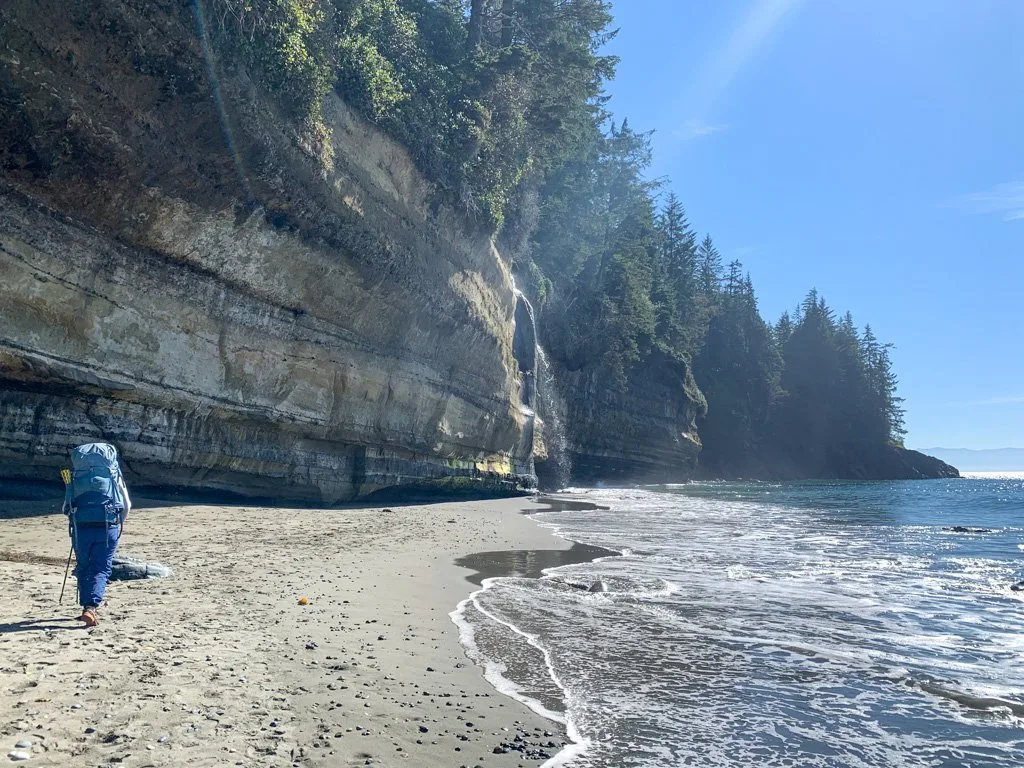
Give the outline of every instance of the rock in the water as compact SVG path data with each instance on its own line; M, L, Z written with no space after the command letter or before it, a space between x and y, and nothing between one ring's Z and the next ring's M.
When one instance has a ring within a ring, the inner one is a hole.
M943 530L959 533L970 533L974 534L983 533L993 533L991 529L975 527L957 526L952 526L950 527L944 527Z
M1011 586L1011 590L1017 592L1024 591L1024 581L1019 581Z
M606 592L603 582L599 581L584 584L568 581L554 580L552 583L566 586L573 589L595 593Z

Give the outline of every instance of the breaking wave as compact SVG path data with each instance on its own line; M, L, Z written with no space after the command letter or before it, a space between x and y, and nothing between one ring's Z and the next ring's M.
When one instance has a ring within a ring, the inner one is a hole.
M1024 622L1019 609L1023 594L1009 590L1020 574L1024 530L1019 519L1024 483L1002 479L927 483L831 484L712 483L642 489L587 491L576 494L599 508L539 513L536 519L571 540L624 553L546 571L541 578L491 578L452 614L468 652L498 689L565 726L574 744L546 765L667 767L690 763L711 766L987 766L1024 764ZM985 532L956 533L956 526Z

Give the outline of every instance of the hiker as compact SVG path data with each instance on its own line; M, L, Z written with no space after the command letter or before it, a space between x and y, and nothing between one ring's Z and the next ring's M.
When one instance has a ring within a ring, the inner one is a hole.
M69 529L76 558L76 574L82 614L79 618L90 628L98 624L97 610L102 602L106 586L112 570L112 561L131 503L118 461L117 451L112 445L104 443L90 443L74 448L70 455L72 467L69 480L66 475L66 491L62 511L69 516Z

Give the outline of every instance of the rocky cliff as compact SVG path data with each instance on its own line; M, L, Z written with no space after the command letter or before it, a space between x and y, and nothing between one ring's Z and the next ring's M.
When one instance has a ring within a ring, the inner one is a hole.
M701 447L695 423L706 407L687 365L654 349L647 359L631 371L626 387L621 387L598 367L590 367L575 371L560 370L558 382L565 404L569 454L573 481L578 483L681 482L692 478Z
M957 468L937 458L917 451L891 445L887 450L879 452L868 459L849 462L839 477L845 479L869 480L874 479L909 480L951 478L960 478L960 473Z
M121 449L131 483L151 486L200 489L332 503L389 488L462 477L507 488L533 481L532 423L521 402L521 368L513 353L516 300L508 271L486 234L477 232L436 200L403 149L360 120L334 97L325 108L329 134L310 139L290 125L241 73L229 74L203 52L189 2L102 2L11 1L0 7L0 478L52 482L68 444L109 439Z

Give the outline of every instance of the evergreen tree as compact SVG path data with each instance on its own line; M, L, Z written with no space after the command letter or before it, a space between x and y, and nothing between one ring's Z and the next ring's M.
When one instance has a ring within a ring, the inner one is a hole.
M548 185L535 244L536 262L553 276L554 289L562 298L542 320L554 356L571 371L595 365L604 372L606 380L625 387L630 369L648 355L658 337L659 312L676 297L667 294L664 281L655 283L661 273L660 234L655 224L653 195L655 187L642 176L650 161L649 134L636 133L625 123L610 126L608 133L596 138L595 164L588 167L586 183L580 184L579 168L567 176L556 175L557 188Z
M708 296L713 296L719 293L722 276L722 267L721 256L714 246L711 238L708 234L697 249L697 256L699 263L699 291Z
M793 332L793 327L792 318L787 310L780 317L773 329L773 333L776 349L780 357Z
M865 372L862 358L861 341L851 314L847 312L836 327L834 338L839 369L839 375L834 396L834 413L830 446L835 463L855 461L865 443L870 442L870 433L866 427L871 417L865 393Z
M682 203L671 192L657 222L659 245L654 299L658 310L657 334L668 349L682 349L686 328L691 320L696 284L696 236L690 227Z
M710 320L704 342L694 362L697 380L708 401L708 412L699 425L704 445L701 464L715 476L739 476L763 473L763 462L760 456L777 384L779 361L770 330L759 314L752 286L748 278L742 276L741 263L730 264L730 278L720 306Z
M501 12L501 48L508 48L512 46L514 39L514 29L517 13L516 14L515 0L503 0Z
M869 325L865 328L862 349L862 361L866 374L867 393L874 422L874 435L876 440L881 439L902 445L902 439L905 434L903 399L897 396L898 380L892 369L889 351L893 345L879 343Z
M481 44L483 38L484 22L484 13L486 0L471 0L471 5L469 25L468 41L470 48L475 48Z
M744 287L744 281L741 262L737 260L732 260L728 266L728 272L725 278L725 292L727 296L734 297L741 295Z
M834 342L835 329L831 311L813 289L802 303L802 317L784 346L781 385L783 392L773 413L772 440L778 457L785 465L780 470L798 472L810 477L822 476L829 464L828 450L834 411L833 394L840 378L839 365Z

